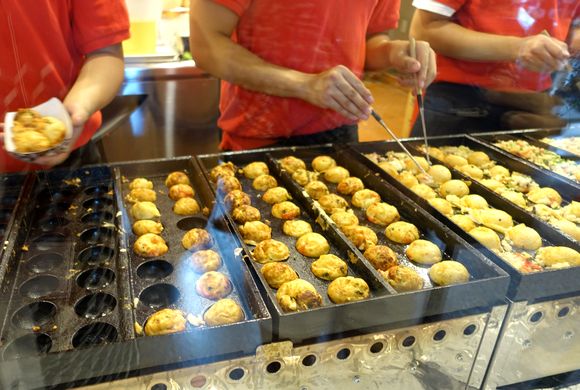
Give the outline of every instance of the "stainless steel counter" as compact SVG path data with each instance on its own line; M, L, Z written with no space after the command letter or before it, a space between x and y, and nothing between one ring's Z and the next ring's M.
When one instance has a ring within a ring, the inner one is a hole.
M195 66L193 61L131 64L126 66L124 83L119 96L103 111L105 133L102 139L102 151L105 161L112 162L142 159L170 157L214 152L218 150L219 137L217 126L219 94L219 81ZM117 114L126 110L128 100L121 97L128 95L146 95L145 101L128 117Z

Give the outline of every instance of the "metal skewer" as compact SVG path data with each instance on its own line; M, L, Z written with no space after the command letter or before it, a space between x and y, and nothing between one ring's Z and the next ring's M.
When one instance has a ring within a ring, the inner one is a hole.
M424 143L425 147L425 156L427 161L431 166L431 162L429 154L429 149L427 137L427 133L425 120L424 109L423 94L422 90L419 86L417 77L415 74L415 85L417 93L417 101L419 109L421 123L422 127ZM416 50L416 44L415 39L411 37L410 40L410 53L411 57L417 59Z
M399 145L403 150L411 159L419 169L422 172L428 176L430 176L414 157L403 144L400 140L389 127L388 127L379 114L374 111L374 109L371 109L371 114L379 123Z

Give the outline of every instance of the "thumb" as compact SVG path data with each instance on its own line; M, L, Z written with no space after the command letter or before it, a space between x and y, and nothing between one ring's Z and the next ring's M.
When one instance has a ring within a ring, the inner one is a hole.
M411 57L407 56L405 56L400 60L399 64L396 64L398 72L399 71L405 73L415 73L419 71L421 66L419 62L415 59Z

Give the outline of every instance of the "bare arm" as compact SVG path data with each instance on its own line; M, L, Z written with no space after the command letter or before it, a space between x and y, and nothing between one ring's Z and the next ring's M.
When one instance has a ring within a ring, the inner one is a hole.
M428 41L435 51L446 56L463 60L480 61L506 61L510 62L519 61L523 66L535 71L549 71L557 69L563 66L563 62L569 55L566 44L553 38L543 35L537 35L523 38L519 37L498 35L479 32L465 28L454 22L449 17L422 10L417 10L413 17L411 25L411 35L419 39Z

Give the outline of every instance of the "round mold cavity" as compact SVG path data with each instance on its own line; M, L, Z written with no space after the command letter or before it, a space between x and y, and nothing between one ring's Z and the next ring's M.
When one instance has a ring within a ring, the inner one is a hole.
M317 356L314 354L309 354L305 356L304 356L302 360L302 365L306 367L310 367L314 366L317 362Z
M169 306L177 301L180 297L180 293L178 289L174 286L170 284L162 283L150 286L143 290L139 296L139 300L144 304L148 306L153 309L160 309Z
M93 196L101 196L106 194L110 191L110 187L106 185L96 185L98 186L94 186L86 188L84 192L86 195Z
M434 342L442 342L445 338L447 334L447 333L444 329L440 329L433 334L432 338Z
M530 323L536 324L540 322L542 319L544 315L545 314L541 311L537 311L530 315L529 319L528 319Z
M464 336L468 337L474 335L477 330L477 325L475 324L470 324L466 326L463 331Z
M240 367L234 367L236 368L231 369L228 374L228 378L232 381L236 382L242 380L246 374L246 370L244 368Z
M207 384L208 380L204 375L200 374L191 378L189 382L191 387L194 388L202 388Z
M48 353L52 347L52 339L46 333L37 333L33 334L28 334L16 339L7 346L4 352L3 356L5 360L17 359L23 357L34 356Z
M405 349L412 348L416 341L416 339L414 336L410 335L406 337L401 341L401 347Z
M97 322L85 326L79 329L74 335L72 339L72 344L74 348L81 348L113 342L117 340L118 332L114 326L110 324L102 322Z
M558 318L563 318L567 316L570 312L570 308L569 306L565 306L558 310L557 315Z
M77 187L68 186L70 187L56 188L46 188L39 192L37 196L37 203L42 204L57 203L65 201L70 201L76 195Z
M109 247L101 245L96 245L84 249L80 253L78 257L78 261L82 263L91 264L100 264L105 262L109 260L113 257L114 253L113 249Z
M173 265L166 261L162 260L154 260L145 262L138 266L137 271L138 277L144 280L151 281L156 281L162 279L166 277L172 273L174 269Z
M105 211L98 211L96 212L92 212L85 214L81 217L81 222L85 223L98 224L111 221L113 217L112 213Z
M24 296L35 299L48 295L53 292L57 290L59 285L59 280L57 277L50 275L41 275L32 278L26 281L21 285L19 290L21 295Z
M157 383L152 386L151 386L150 390L168 390L168 388L166 384L162 383Z
M88 199L83 202L83 206L85 209L89 209L98 210L111 206L113 204L113 200L111 198L105 197L95 197L97 198L92 198Z
M383 351L385 347L385 343L382 341L376 341L369 347L369 351L373 354L377 354Z
M351 356L351 352L350 348L346 347L342 348L336 353L336 358L339 360L346 360Z
M47 272L60 265L63 261L63 256L58 253L42 253L32 257L27 261L26 266L30 271L37 273L43 273Z
M58 233L46 233L34 238L32 244L29 245L29 250L33 250L44 251L50 250L62 245L66 239L65 235Z
M56 314L57 308L53 303L46 301L40 301L31 303L20 308L12 317L12 323L19 328L29 329L46 324L52 320Z
M180 220L177 222L177 226L180 230L184 231L188 231L192 229L197 228L205 229L207 225L207 219L200 217L187 217L189 218L184 218Z
M115 273L111 269L98 267L100 268L93 268L86 270L79 274L76 280L78 286L82 288L90 289L94 289L105 288L115 280Z
M266 365L265 370L266 373L271 375L279 373L283 366L282 362L278 360L273 360L275 361L272 361Z
M114 234L114 229L106 227L99 227L87 229L82 232L79 239L87 244L95 244L109 240Z
M117 302L115 297L106 293L100 292L98 293L88 295L80 299L75 305L74 309L77 315L85 318L94 319L108 315L115 309Z
M69 224L69 220L61 216L50 216L38 222L40 229L45 232L50 232L65 226Z

